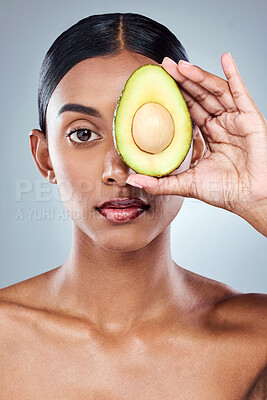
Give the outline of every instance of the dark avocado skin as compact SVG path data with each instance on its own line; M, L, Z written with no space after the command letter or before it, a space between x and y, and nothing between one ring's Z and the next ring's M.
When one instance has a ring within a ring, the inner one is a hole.
M121 153L117 144L116 135L116 118L122 97L127 86L127 84L130 79L135 72L147 66L151 66L156 67L163 69L162 67L154 64L145 64L136 69L131 75L126 82L121 93L116 105L114 112L112 128L113 141L115 146L116 150L126 165L128 165L131 169L137 173L141 173L137 171L127 162L127 161L123 156L123 154ZM185 159L191 147L193 136L193 122L191 118L191 124L192 128L191 133L191 138L190 145L184 157L181 162L177 166L167 173L166 174L158 175L152 175L157 178L164 177L168 176L168 175L179 167ZM170 77L174 80L175 84L179 87L179 86L170 74Z
M126 161L123 157L118 148L116 138L115 129L116 117L122 95L125 89L126 85L126 83L121 94L117 102L116 107L114 112L113 121L112 131L114 144L116 149L118 153L126 164L128 165Z

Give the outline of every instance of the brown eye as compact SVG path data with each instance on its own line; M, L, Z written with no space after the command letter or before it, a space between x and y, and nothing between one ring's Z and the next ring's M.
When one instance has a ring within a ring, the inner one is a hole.
M72 139L71 140L77 143L93 141L95 138L96 140L99 135L98 134L94 132L89 129L85 128L79 128L77 129L72 131L67 134L66 136L68 136Z
M81 130L77 130L77 138L79 138L79 140L86 141L88 140L91 135L91 132L87 129L83 129Z

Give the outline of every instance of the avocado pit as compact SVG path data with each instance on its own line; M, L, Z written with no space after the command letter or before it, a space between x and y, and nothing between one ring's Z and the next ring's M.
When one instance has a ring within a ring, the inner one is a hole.
M193 137L193 129L190 114L185 101L174 78L165 71L159 64L145 64L135 70L126 82L116 105L114 112L112 131L115 148L125 164L137 173L158 177L167 176L182 164L190 150Z
M137 109L133 118L131 131L133 139L138 147L143 151L152 154L158 154L168 147L172 141L174 136L174 124L172 116L164 106L154 102L147 102Z

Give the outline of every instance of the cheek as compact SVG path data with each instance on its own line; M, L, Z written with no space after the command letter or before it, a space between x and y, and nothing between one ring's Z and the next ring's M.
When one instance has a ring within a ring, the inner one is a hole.
M57 182L58 188L60 195L62 201L67 208L73 207L80 208L85 203L90 202L90 198L95 192L95 183L92 177L88 177L84 174L77 173L77 171L69 166L68 170L61 171L59 178L57 178Z
M96 160L92 160L92 155L88 149L79 149L69 148L71 147L66 145L58 146L56 142L51 148L50 156L57 180L57 184L61 199L67 210L74 207L77 208L81 208L85 202L85 207L88 202L93 195L94 197L101 180L100 174L101 168L101 160L98 156Z
M184 198L180 196L176 195L167 195L169 196L165 196L165 199L164 210L166 214L166 219L168 224L170 224L177 215L181 208L184 200Z
M153 208L149 213L149 219L155 223L163 229L164 229L171 223L178 213L182 206L184 198L180 196L174 195L162 195L157 197L158 198Z

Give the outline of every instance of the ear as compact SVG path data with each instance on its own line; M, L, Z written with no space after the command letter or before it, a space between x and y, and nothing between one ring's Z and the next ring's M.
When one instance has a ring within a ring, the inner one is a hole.
M50 157L48 147L48 141L43 132L37 129L33 129L30 133L29 138L30 136L30 143L32 155L39 171L50 183L57 183L57 182Z
M193 145L192 156L190 166L190 168L194 167L203 157L207 150L207 147L205 141L199 128L196 124L194 124L193 133Z

